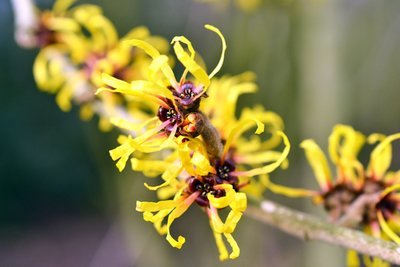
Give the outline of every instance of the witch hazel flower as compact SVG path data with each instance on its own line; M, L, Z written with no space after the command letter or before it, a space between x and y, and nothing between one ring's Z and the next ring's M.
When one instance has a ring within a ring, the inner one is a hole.
M104 92L120 93L126 96L146 101L147 105L152 109L153 117L139 125L129 124L121 120L114 120L116 125L135 133L135 137L130 137L118 147L110 151L113 160L118 160L117 167L122 170L131 154L137 151L148 153L159 151L169 146L180 136L189 137L185 141L199 135L202 126L200 113L198 110L201 98L206 96L206 92L214 75L222 68L226 46L225 39L218 29L210 25L205 25L206 29L215 32L222 40L222 52L218 63L214 70L209 74L195 61L195 51L190 41L183 36L173 37L172 44L177 58L185 68L178 83L172 69L168 63L169 59L167 55L160 54L156 48L146 41L134 39L125 42L125 44L140 48L152 58L145 80L134 80L130 83L103 73L103 81L106 86L98 89L97 94ZM186 78L189 73L193 76L194 80L190 80ZM183 48L182 44L187 45L187 51Z
M375 237L390 240L400 244L399 230L400 224L400 176L399 171L389 171L392 159L392 142L400 138L399 133L387 136L380 134L373 134L367 137L347 125L336 125L329 138L329 153L331 160L336 167L336 177L332 176L327 159L322 151L316 143L310 139L303 141L301 145L313 170L320 188L314 197L315 202L323 205L331 220L347 226L358 228ZM390 266L390 264L378 258L372 258L365 256L359 257L355 251L348 251L348 266L362 266L361 262L367 266ZM370 154L369 164L365 167L357 158L366 141L371 144L378 143Z

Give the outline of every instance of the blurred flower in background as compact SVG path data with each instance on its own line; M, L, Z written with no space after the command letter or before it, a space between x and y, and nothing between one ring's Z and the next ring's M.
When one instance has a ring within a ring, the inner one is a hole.
M388 239L400 244L399 229L400 225L398 207L400 207L398 189L400 188L398 171L394 172L388 171L392 161L392 142L400 138L400 134L394 134L387 137L381 134L373 134L368 137L369 144L379 142L370 155L369 165L365 167L357 158L367 139L363 134L346 125L336 125L329 138L329 155L337 170L335 178L332 177L326 157L317 144L311 139L303 141L301 145L313 170L321 190L315 200L318 204L322 204L327 212L330 220L346 226L358 228L378 238ZM390 266L390 264L379 259L362 256L365 266ZM348 251L348 266L361 266L357 253L353 251Z

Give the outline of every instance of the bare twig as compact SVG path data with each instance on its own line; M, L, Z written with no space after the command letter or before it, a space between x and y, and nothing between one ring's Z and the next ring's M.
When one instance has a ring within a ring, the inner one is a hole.
M15 39L18 44L22 47L27 48L31 48L36 47L37 41L36 43L36 38L34 34L35 30L37 30L38 26L38 18L33 1L34 0L11 0L12 5L14 13L15 21Z
M374 207L379 201L381 197L381 192L377 192L379 193L369 194L365 194L361 195L353 201L351 205L349 206L344 214L337 222L337 224L342 226L349 227L355 227L360 224L363 218L363 215L365 211L369 207Z
M263 201L259 207L250 206L247 210L245 214L261 222L268 224L281 230L289 234L305 240L318 240L341 246L358 251L359 253L381 258L382 259L396 264L400 264L400 246L394 243L375 238L358 231L336 225L315 217L311 215L296 211L286 207L270 201Z

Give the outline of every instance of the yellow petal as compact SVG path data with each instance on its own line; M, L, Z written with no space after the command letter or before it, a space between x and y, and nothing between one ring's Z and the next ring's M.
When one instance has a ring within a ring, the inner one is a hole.
M240 249L235 240L231 234L228 234L224 233L224 235L230 245L232 249L232 251L230 255L229 256L230 259L234 259L238 257L240 254Z
M155 177L163 173L166 169L169 163L162 160L140 160L136 158L132 158L131 161L131 165L133 170L136 171L142 171L146 177Z
M131 87L130 83L124 81L116 78L112 76L105 73L103 73L102 76L102 81L107 85L113 88L119 89L122 90L130 90L131 88Z
M61 14L65 12L76 0L57 0L54 4L52 10L57 14Z
M318 145L317 145L313 140L310 139L303 141L300 145L305 151L306 156L313 170L318 183L323 191L327 191L331 186L332 180L329 166L326 158L324 154Z
M160 54L157 49L147 42L140 40L136 39L132 39L124 42L130 45L137 47L141 49L147 54L154 60L160 56ZM175 86L177 83L175 77L171 68L168 64L163 64L161 68L162 71L164 75L169 81L171 86Z
M285 147L281 155L275 162L271 163L259 168L255 168L247 171L243 171L235 172L237 176L245 176L250 177L265 174L270 173L279 167L284 161L287 157L290 151L290 143L286 135L282 132L279 131L277 132L283 139Z
M46 91L50 92L54 92L61 86L65 79L62 73L62 63L58 58L64 56L59 51L58 53L56 47L53 48L49 47L42 50L37 56L34 63L33 70L35 80L39 88Z
M313 197L317 195L318 193L314 191L304 189L285 187L287 186L282 186L274 183L270 181L269 177L265 176L264 177L263 182L267 188L276 194L280 194L284 195L288 197Z
M150 32L148 28L144 26L138 26L140 27L136 27L129 31L122 39L122 40L137 39L143 39L149 36L150 36Z
M80 109L79 112L80 118L85 121L86 121L90 120L93 116L94 115L94 111L91 105L89 104L83 104Z
M186 37L182 36L176 36L172 39L171 44L178 42L181 42L187 45L190 55L190 57L193 61L196 55L195 51L191 43ZM186 77L187 74L189 70L186 68L183 73L180 80L181 83L185 81Z
M145 92L143 93L166 96L166 98L173 99L173 97L172 92L168 89L152 82L143 80L136 80L131 82L131 90Z
M80 27L78 23L72 19L63 17L53 17L49 19L50 29L56 31L60 32L67 31L73 31L75 32L80 30Z
M392 191L400 190L400 184L397 184L393 185L387 188L383 191L380 194L381 199L388 195L388 194L394 192Z
M392 240L398 244L400 244L400 238L390 227L387 223L382 214L381 210L378 210L377 213L379 224L385 234Z
M210 83L210 80L207 74L204 69L199 66L195 61L193 57L194 57L194 54L189 55L183 48L180 43L181 42L185 43L188 47L189 51L194 52L194 50L191 44L186 38L178 37L174 43L173 47L176 55L178 59L182 64L185 68L185 72L186 70L189 72L194 76L197 81L206 87L208 87Z
M348 250L347 253L347 266L350 267L359 267L360 265L360 263L357 251L352 250Z
M224 260L228 259L228 252L224 243L222 236L222 234L218 233L214 231L213 230L213 234L216 242L217 248L219 252L219 260L223 261Z
M361 148L365 142L365 137L362 133L355 131L352 127L344 125L336 125L333 130L329 138L329 153L333 162L339 166L342 162L347 162L351 161L356 160L358 154Z
M62 111L66 112L70 110L72 106L71 103L73 95L73 92L71 87L70 84L67 83L60 89L56 97L56 102Z
M152 202L145 202L137 201L136 204L136 211L143 212L147 211L150 212L154 212L166 209L171 209L176 207L177 206L177 202L174 200L164 200L166 201Z
M167 224L167 234L166 238L167 240L171 245L172 246L177 248L180 249L185 242L185 238L182 236L178 236L178 240L174 239L170 233L170 227L174 220L180 217L190 206L198 196L198 194L194 193L184 200L180 202L177 206L171 213L168 217Z
M247 207L247 199L246 194L242 193L236 193L235 196L235 200L231 203L230 204L231 209L232 209L229 213L224 224L223 228L223 232L226 233L232 233L235 229L237 225L237 224L241 218L243 213Z
M220 58L218 63L214 70L208 75L209 79L213 78L214 77L216 73L218 73L222 66L223 65L226 48L227 48L225 39L219 29L211 25L207 25L209 24L205 25L205 28L214 32L217 33L221 40L222 44L222 50Z
M216 232L210 220L210 225L213 232L213 233L219 253L219 259L222 261L227 259L228 257L228 252L222 238L222 234L218 232ZM232 249L232 251L229 256L230 259L234 259L238 257L240 254L240 249L237 244L232 235L224 233L223 235L227 240Z
M150 186L146 183L144 183L145 187L150 190L155 191L159 189L167 186L170 185L172 180L177 178L180 173L181 173L183 168L173 168L173 171L172 169L168 170L163 174L163 178L165 181L165 182L157 186Z
M392 158L392 151L391 142L396 141L394 140L400 139L400 133L396 134L394 134L387 137L372 151L368 168L369 171L378 178L382 178L390 166Z
M139 144L129 136L127 140L122 144L114 149L109 151L111 157L114 161L118 160L117 164L116 165L120 172L121 171L125 168L126 164L127 161L129 157L135 150L139 149Z
M208 157L207 157L202 153L196 151L194 152L190 162L195 166L196 166L196 174L201 175L206 175L211 172L212 172L213 168L210 164Z
M230 184L222 184L214 186L215 189L220 189L225 190L225 196L216 198L215 196L210 193L207 194L207 197L210 202L211 205L216 208L219 209L226 207L233 202L235 198L235 194L236 194L234 190Z
M122 129L132 131L140 131L144 130L147 125L157 122L159 120L158 117L153 117L141 123L133 122L123 119L119 117L111 117L110 120L111 123L115 126Z
M277 151L262 151L262 152L247 154L242 154L236 158L235 159L236 163L253 164L258 164L276 161L277 160L279 159L282 153ZM285 161L286 163L281 165L285 165L287 168L288 163L286 159Z
M264 130L264 124L258 120L256 119L243 119L245 120L240 120L237 124L231 131L226 142L223 153L223 157L224 159L227 152L228 152L232 144L233 143L245 132L256 125L257 127L255 133L258 134L262 133Z

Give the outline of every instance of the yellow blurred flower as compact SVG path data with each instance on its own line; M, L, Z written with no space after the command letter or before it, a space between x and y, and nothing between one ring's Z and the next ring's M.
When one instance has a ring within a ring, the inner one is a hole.
M400 172L388 172L392 158L392 142L400 138L400 134L394 134L387 137L381 134L373 134L366 138L362 133L355 131L352 127L344 125L336 125L329 139L329 155L337 170L335 179L332 176L328 162L323 152L313 140L309 139L302 142L301 146L305 151L308 160L313 170L318 183L321 189L315 199L317 203L322 203L333 221L340 221L347 216L357 220L357 227L374 236L380 238L389 239L400 244L400 239L398 235L400 228L400 214L398 210L400 203ZM366 141L378 144L371 153L369 163L366 169L357 157ZM391 266L380 259L364 256L363 261L366 266ZM350 251L348 257L349 266L359 266L360 262L357 253ZM358 205L363 197L370 197L372 201L366 201L362 206Z
M44 91L56 94L56 102L63 111L69 111L72 107L72 101L81 106L81 119L89 120L96 112L100 118L99 125L102 130L107 130L111 128L110 117L121 117L131 120L140 116L142 103L134 102L132 98L124 99L116 94L105 93L95 97L96 88L103 86L101 75L105 73L128 80L138 79L142 77L150 63L144 52L123 44L126 39L136 38L148 41L165 53L169 50L169 45L163 38L152 36L146 27L136 27L120 40L112 23L102 14L102 10L96 5L79 5L73 8L69 8L74 1L59 0L51 11L43 11L41 16L41 29L37 34L39 39L52 40L43 42L43 46L34 63L34 74L38 87Z

